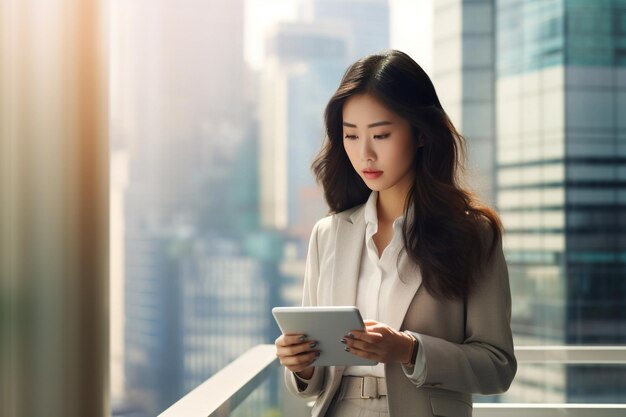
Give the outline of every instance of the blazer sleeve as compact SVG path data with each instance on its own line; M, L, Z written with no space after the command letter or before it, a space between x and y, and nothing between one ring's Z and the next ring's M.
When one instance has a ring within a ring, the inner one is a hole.
M485 268L484 273L475 289L469 295L466 304L465 340L462 344L454 343L440 338L418 333L413 333L418 340L420 352L425 360L425 368L420 375L410 375L405 371L406 376L417 386L428 386L469 393L494 394L505 392L509 387L516 373L517 367L510 324L511 318L511 295L507 267L500 240Z
M317 287L319 279L319 260L318 233L321 221L320 219L314 226L311 234L306 261L304 278L302 304L304 306L313 306L317 305ZM315 367L314 372L310 380L305 380L296 376L295 374L286 368L284 370L284 378L288 391L297 396L305 398L315 396L321 393L326 371L325 367Z

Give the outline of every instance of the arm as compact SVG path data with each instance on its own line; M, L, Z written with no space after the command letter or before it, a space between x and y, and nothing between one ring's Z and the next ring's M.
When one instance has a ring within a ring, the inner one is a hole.
M502 249L501 243L499 243L486 267L478 285L469 296L466 305L465 341L461 344L453 343L440 338L412 332L419 342L419 348L416 364L423 364L423 369L418 366L413 369L405 367L404 371L408 378L418 386L429 386L470 393L493 394L504 392L509 388L517 369L517 363L515 358L510 324L511 316L511 298L507 268Z

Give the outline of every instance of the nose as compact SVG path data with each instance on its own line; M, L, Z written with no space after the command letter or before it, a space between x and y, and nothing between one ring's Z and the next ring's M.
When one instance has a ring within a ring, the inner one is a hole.
M360 157L361 161L367 162L370 161L375 161L376 157L376 155L372 146L371 140L369 138L362 141L361 142L360 153Z

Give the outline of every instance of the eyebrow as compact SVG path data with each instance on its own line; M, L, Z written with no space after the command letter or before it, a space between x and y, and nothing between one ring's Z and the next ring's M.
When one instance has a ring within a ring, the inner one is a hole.
M367 127L370 128L385 125L390 125L393 123L389 121L380 121L368 125ZM356 125L351 123L345 122L343 122L343 126L355 128L357 127Z

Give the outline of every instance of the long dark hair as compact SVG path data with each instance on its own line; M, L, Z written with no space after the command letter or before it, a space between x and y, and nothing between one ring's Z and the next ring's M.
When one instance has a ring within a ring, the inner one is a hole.
M420 267L423 285L434 297L452 299L465 298L476 284L481 271L502 237L502 224L494 210L480 203L475 195L461 186L461 176L465 154L464 138L454 127L442 107L429 77L415 61L401 51L391 50L384 53L366 56L350 66L345 73L338 88L328 103L325 112L326 137L322 148L311 166L323 190L331 213L337 213L366 202L371 191L351 165L343 145L342 109L347 99L353 95L365 93L376 97L389 109L410 123L414 141L423 140L423 145L416 150L414 161L415 178L406 200L403 236L407 254Z

